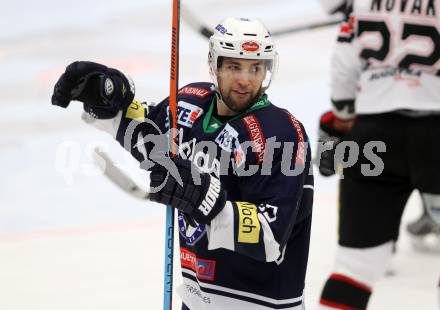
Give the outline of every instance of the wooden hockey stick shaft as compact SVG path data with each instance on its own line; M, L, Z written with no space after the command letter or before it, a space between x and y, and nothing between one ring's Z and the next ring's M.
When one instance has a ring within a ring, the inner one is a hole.
M172 32L171 53L170 76L169 114L170 126L169 138L170 142L170 152L173 157L177 156L177 146L176 142L177 130L177 96L178 88L179 66L179 44L180 22L180 0L173 0L172 19ZM172 309L173 274L174 233L174 209L170 206L166 206L166 221L164 261L164 290L163 309L166 310Z

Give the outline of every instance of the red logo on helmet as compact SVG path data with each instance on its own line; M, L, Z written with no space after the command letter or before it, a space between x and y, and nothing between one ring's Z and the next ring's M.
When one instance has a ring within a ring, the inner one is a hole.
M251 52L255 52L259 50L260 49L260 45L256 42L253 41L249 41L242 44L242 48L244 51Z

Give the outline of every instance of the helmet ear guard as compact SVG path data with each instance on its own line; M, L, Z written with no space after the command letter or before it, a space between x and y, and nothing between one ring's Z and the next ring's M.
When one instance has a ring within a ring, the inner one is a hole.
M210 67L210 75L216 87L218 88L218 76L217 72L222 63L222 57L236 58L241 59L264 60L266 64L266 71L265 78L262 84L263 93L269 86L277 69L278 63L278 54L276 51L275 45L268 30L260 21L255 19L235 18L227 18L215 27L214 34L210 37L209 46L208 62Z

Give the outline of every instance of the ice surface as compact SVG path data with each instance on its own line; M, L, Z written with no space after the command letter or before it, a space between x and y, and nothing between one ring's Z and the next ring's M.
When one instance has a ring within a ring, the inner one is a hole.
M80 119L81 107L77 103L67 110L50 106L50 96L55 81L66 65L75 60L93 60L123 69L136 80L138 98L157 102L167 95L168 89L171 1L156 0L140 1L66 1L40 0L2 3L0 16L0 161L2 165L0 181L0 310L99 309L162 309L163 238L164 208L157 204L136 200L121 192L93 168L90 152L95 145L106 145L112 155L140 180L145 178L112 139L88 127ZM316 140L318 115L329 107L328 95L329 56L336 32L335 26L325 29L280 37L277 41L280 54L280 66L277 78L269 92L271 101L290 110L304 123L312 140ZM439 256L414 253L404 232L393 265L395 275L383 279L378 285L369 309L436 309L436 294L435 287L439 272ZM331 270L336 241L336 204L337 178L324 179L317 176L313 230L305 296L308 309L314 309L324 280ZM206 23L212 25L225 16L259 17L272 29L318 18L323 15L316 1L288 0L265 1L259 0L181 1ZM206 60L207 41L182 23L180 84L208 79ZM404 217L405 223L419 212L418 199L414 196ZM181 281L177 266L175 286ZM176 294L174 303L177 310L180 302Z

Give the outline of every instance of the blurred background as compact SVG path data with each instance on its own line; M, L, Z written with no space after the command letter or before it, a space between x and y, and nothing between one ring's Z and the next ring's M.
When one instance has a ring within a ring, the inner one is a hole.
M171 1L158 0L138 1L95 0L57 1L52 0L28 1L19 0L12 2L0 1L0 302L1 310L102 309L162 309L163 242L165 213L163 206L130 197L112 184L95 168L91 156L93 148L98 145L109 151L115 161L140 182L146 183L146 176L112 139L84 124L80 118L82 109L80 103L72 104L67 110L51 106L50 99L54 83L67 65L76 60L91 60L120 69L132 76L136 84L137 98L150 102L158 102L168 95L170 45ZM289 110L304 124L312 141L316 141L317 127L320 114L329 108L329 58L338 27L334 26L276 37L280 59L278 74L268 93L272 102ZM389 275L380 282L370 302L370 309L436 309L436 285L439 269L439 255L415 252L403 230ZM258 17L272 30L327 17L316 0L222 0L181 1L192 14L212 28L225 16ZM314 219L305 297L308 309L315 309L323 282L331 271L337 236L337 177L325 178L316 176ZM195 81L209 81L207 61L207 40L181 21L180 85ZM419 199L412 197L403 219L404 224L420 214ZM175 267L175 286L180 283L179 267ZM176 309L181 305L178 296L173 295ZM178 265L178 252L174 264Z

